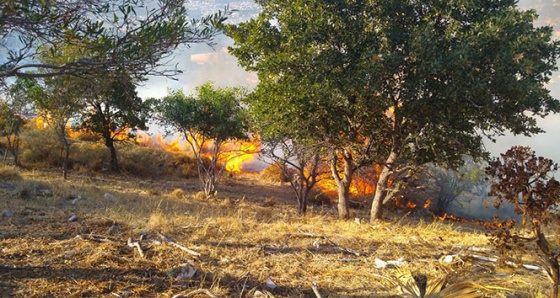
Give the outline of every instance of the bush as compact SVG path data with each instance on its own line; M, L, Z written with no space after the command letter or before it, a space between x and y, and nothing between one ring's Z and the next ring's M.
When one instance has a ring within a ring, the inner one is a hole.
M63 153L64 149L55 131L51 129L39 129L32 125L27 125L21 134L22 148L21 162L23 163L35 165L56 167L60 167L63 162Z
M194 178L198 177L198 171L197 167L196 162L193 157L187 155L187 154L179 152L169 152L166 154L170 154L172 158L172 167L176 173L178 173L181 177L190 178ZM206 163L210 160L205 159Z
M119 144L117 151L119 155L119 163L122 170L138 177L155 177L167 174L166 166L170 165L168 155L163 152L133 144Z
M110 161L109 151L102 143L79 142L72 145L70 151L70 158L73 170L84 171L101 171L107 169Z
M289 170L286 170L286 166L282 164L278 163L276 163L267 167L259 174L259 178L264 181L271 182L281 183L290 181L292 176Z
M15 167L11 166L1 166L0 169L0 180L6 181L7 180L13 180L11 181L17 180L21 180L21 177L17 171Z

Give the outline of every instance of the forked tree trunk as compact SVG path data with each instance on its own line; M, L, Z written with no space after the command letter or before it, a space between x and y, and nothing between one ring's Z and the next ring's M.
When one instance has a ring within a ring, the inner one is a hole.
M344 165L342 177L338 171L337 163L338 157L335 152L331 157L330 166L332 176L335 181L337 185L338 197L338 213L339 219L348 219L350 215L348 206L350 185L352 180L353 172L353 162L351 154L346 151L342 152L342 157Z

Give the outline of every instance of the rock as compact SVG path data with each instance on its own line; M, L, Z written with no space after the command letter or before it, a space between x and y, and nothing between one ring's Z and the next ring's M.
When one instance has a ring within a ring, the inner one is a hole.
M116 223L114 224L109 228L107 232L108 232L109 235L113 235L118 233L119 229L117 224Z
M13 217L14 213L10 210L4 210L1 215L3 216L1 217L5 217L9 218Z
M271 289L275 289L277 286L272 280L271 278L267 278L265 285L266 287Z
M82 199L82 198L79 194L77 197L73 199L71 203L73 204L71 205L75 205L78 201Z
M197 271L197 267L193 265L188 263L184 263L184 264L179 265L172 268L167 272L167 275L172 278L181 279L188 279L193 278Z
M68 220L69 222L73 222L77 220L78 219L76 215L74 213Z
M115 199L115 198L112 194L108 193L105 193L103 197L105 197L103 198L107 200L114 201Z

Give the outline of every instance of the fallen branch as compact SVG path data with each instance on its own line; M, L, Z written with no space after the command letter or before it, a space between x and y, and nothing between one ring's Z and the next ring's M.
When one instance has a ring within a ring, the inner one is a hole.
M318 287L317 282L313 281L312 284L312 289L315 294L317 298L322 298L322 297L318 289Z
M137 241L133 241L132 238L129 237L127 243L128 246L132 248L136 247L141 257L144 258L145 256L144 252L139 242Z
M186 252L195 256L200 256L201 254L197 252L187 248L177 243L159 232L157 232L157 235L164 241Z
M100 243L113 242L118 242L115 239L107 236L101 235L93 235L89 234L91 235L77 235L76 238L79 239L79 238L96 242Z
M495 258L477 255L472 255L471 254L472 258L480 260L489 262L496 263L498 262L498 258ZM521 264L522 267L528 270L540 271L542 268L538 266L525 264ZM517 267L520 265L510 261L507 261L504 263L510 266Z

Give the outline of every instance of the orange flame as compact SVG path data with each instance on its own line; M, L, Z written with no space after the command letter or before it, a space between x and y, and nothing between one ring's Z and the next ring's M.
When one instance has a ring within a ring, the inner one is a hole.
M258 151L260 151L261 147L260 141L256 140L252 141L240 141L232 143L228 143L223 147L224 153L220 156L225 164L225 170L230 173L243 173L254 172L249 169L245 169L244 166L256 160L258 156Z
M443 221L448 220L453 221L460 222L464 223L469 221L468 220L460 218L456 216L445 213L443 216L438 216L434 214L432 214L432 216L435 220L436 219Z
M396 206L401 209L413 209L417 207L417 204L408 200L406 200L406 203L402 203L401 200L401 198L397 198L394 200Z
M431 205L431 200L429 199L428 198L423 206L424 209L428 209Z

